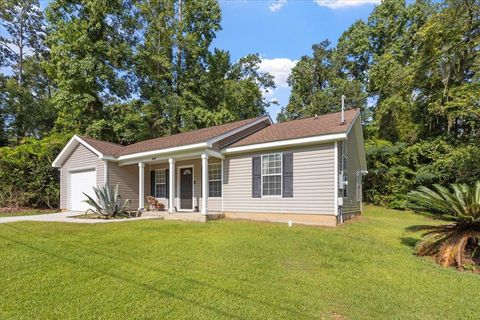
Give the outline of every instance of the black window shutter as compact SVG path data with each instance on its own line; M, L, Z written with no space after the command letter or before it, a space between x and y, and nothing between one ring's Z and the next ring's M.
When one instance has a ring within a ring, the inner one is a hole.
M261 157L252 157L252 197L255 198L260 198L261 196Z
M291 153L284 153L283 156L283 170L282 174L283 184L282 196L285 197L293 197L293 154Z
M150 183L151 181L150 186L151 187L150 194L151 196L155 197L155 171L150 171Z
M165 198L168 199L169 199L169 186L170 188L169 179L170 179L169 174L169 169L166 169L165 173L166 177L166 187Z

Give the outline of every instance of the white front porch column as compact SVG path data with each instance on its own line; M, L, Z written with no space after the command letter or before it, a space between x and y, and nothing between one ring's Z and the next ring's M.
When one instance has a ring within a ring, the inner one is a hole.
M201 155L202 163L202 202L201 213L205 215L207 214L208 210L208 156L205 152Z
M144 171L145 163L141 162L139 164L138 162L139 170L139 210L143 210L144 208L144 197L145 199L144 192Z
M171 158L169 158L169 200L168 205L169 205L168 209L169 213L174 213L174 209L175 189L175 159Z

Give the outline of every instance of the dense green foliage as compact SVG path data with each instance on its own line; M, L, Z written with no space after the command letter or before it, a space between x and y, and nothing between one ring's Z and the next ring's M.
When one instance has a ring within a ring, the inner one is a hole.
M273 76L259 71L260 57L256 54L250 54L235 62L231 61L229 52L211 48L211 43L220 27L221 12L217 0L113 0L53 0L44 12L40 9L38 0L16 1L8 0L0 2L0 22L4 36L0 37L0 63L5 73L0 75L0 139L2 171L0 175L1 196L0 205L57 205L58 186L55 171L48 167L59 150L56 143L47 149L47 144L59 139L64 142L75 133L124 144L184 131L262 115L269 103L261 93L274 88ZM31 174L32 169L41 172L38 176ZM17 170L22 175L10 175ZM32 193L48 192L37 196Z
M29 138L23 139L22 143L14 147L6 147L0 148L0 205L15 207L29 205L39 207L57 208L59 199L59 186L58 188L59 173L58 169L52 168L51 164L66 142L64 136L58 135L51 135L43 139Z
M404 230L409 226L434 222L416 214L367 206L363 217L340 228L319 228L295 225L291 229L285 224L220 220L202 224L158 220L136 221L90 225L71 223L21 223L0 224L0 269L9 271L0 273L0 313L3 319L117 319L126 317L157 319L323 319L477 319L480 302L477 298L479 275L442 268L429 260L412 255L412 247L420 235Z
M471 186L464 184L452 184L449 188L436 184L433 189L425 187L420 187L408 195L408 207L416 211L448 222L441 225L423 225L411 227L416 230L424 230L423 237L415 246L416 253L420 255L434 255L439 263L446 267L456 263L458 268L463 268L466 263L475 265L475 260L480 253L480 180Z
M313 46L313 55L303 57L293 69L289 81L292 91L289 103L278 116L280 121L340 110L340 95L345 94L347 108L362 108L367 146L368 175L366 181L364 198L372 203L394 207L404 207L406 193L418 186L436 183L474 183L480 176L480 3L474 0L450 0L438 1L418 0L408 4L401 0L384 0L370 15L367 22L357 21L339 38L336 46L332 47L328 41Z
M43 144L61 137L65 140L76 133L123 144L261 115L269 104L262 93L274 87L273 76L259 71L260 56L253 53L233 62L228 51L212 48L212 42L221 26L221 12L217 0L53 0L44 12L39 8L38 0L0 1L0 23L5 31L0 38L0 64L6 72L0 75L0 146L8 147L2 153L26 152L24 145ZM313 56L303 56L293 69L288 81L292 89L290 100L279 115L279 121L338 111L341 95L347 95L346 107L359 107L363 110L369 174L366 178L364 198L369 202L394 207L404 207L406 193L418 186L436 183L473 183L480 175L480 72L480 3L475 0L417 0L408 4L401 0L386 0L375 8L367 21L357 21L345 31L334 46L327 40L313 46ZM9 180L2 172L1 188L27 192L6 201L23 205L55 203L53 199L37 201L30 197L23 185L35 185L34 176L24 175ZM53 158L57 149L40 148L49 154L31 156L45 160ZM1 159L5 169L17 166L12 156ZM47 140L35 142L29 138Z

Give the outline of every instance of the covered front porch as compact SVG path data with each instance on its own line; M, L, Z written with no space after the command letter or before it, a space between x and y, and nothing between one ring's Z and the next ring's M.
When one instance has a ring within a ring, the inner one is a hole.
M177 218L181 220L205 220L218 217L223 210L222 192L223 176L223 155L210 149L203 149L195 152L170 154L161 156L151 156L138 159L129 159L111 164L109 170L109 183L120 180L125 184L129 184L130 188L119 184L120 192L124 187L126 196L132 198L132 206L136 206L147 215L155 214L168 219ZM165 209L161 211L154 208L150 208L147 200L148 196L154 197ZM133 181L124 181L126 176L130 176L130 180L134 171L136 167L136 188L131 188Z

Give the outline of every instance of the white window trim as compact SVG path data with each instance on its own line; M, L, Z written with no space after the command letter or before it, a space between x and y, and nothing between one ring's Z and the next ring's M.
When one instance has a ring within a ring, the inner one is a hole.
M165 169L155 169L155 174L154 179L155 179L154 183L155 193L154 191L155 197L158 193L157 192L157 185L160 184L165 184L165 197L166 197L168 185L167 187L167 180L166 171L167 169L163 168ZM159 171L164 171L165 178L165 182L163 183L157 183L157 172L161 172ZM159 197L161 198L154 197L157 199L164 199L164 197Z
M222 163L220 162L215 162L213 163L209 163L208 165L209 169L208 174L208 182L209 194L209 198L217 198L223 197L222 172ZM212 197L210 191L210 182L220 182L220 196L214 196ZM210 176L210 166L215 166L213 165L218 165L220 170L220 178L218 179L211 179Z
M274 153L262 154L260 158L261 160L261 197L270 197L275 198L282 197L283 195L283 152L276 152ZM263 190L263 177L266 176L277 176L280 175L280 183L281 181L280 188L280 194L278 195L264 195ZM272 155L276 155L279 154L280 156L280 173L278 174L264 174L263 171L263 157Z

